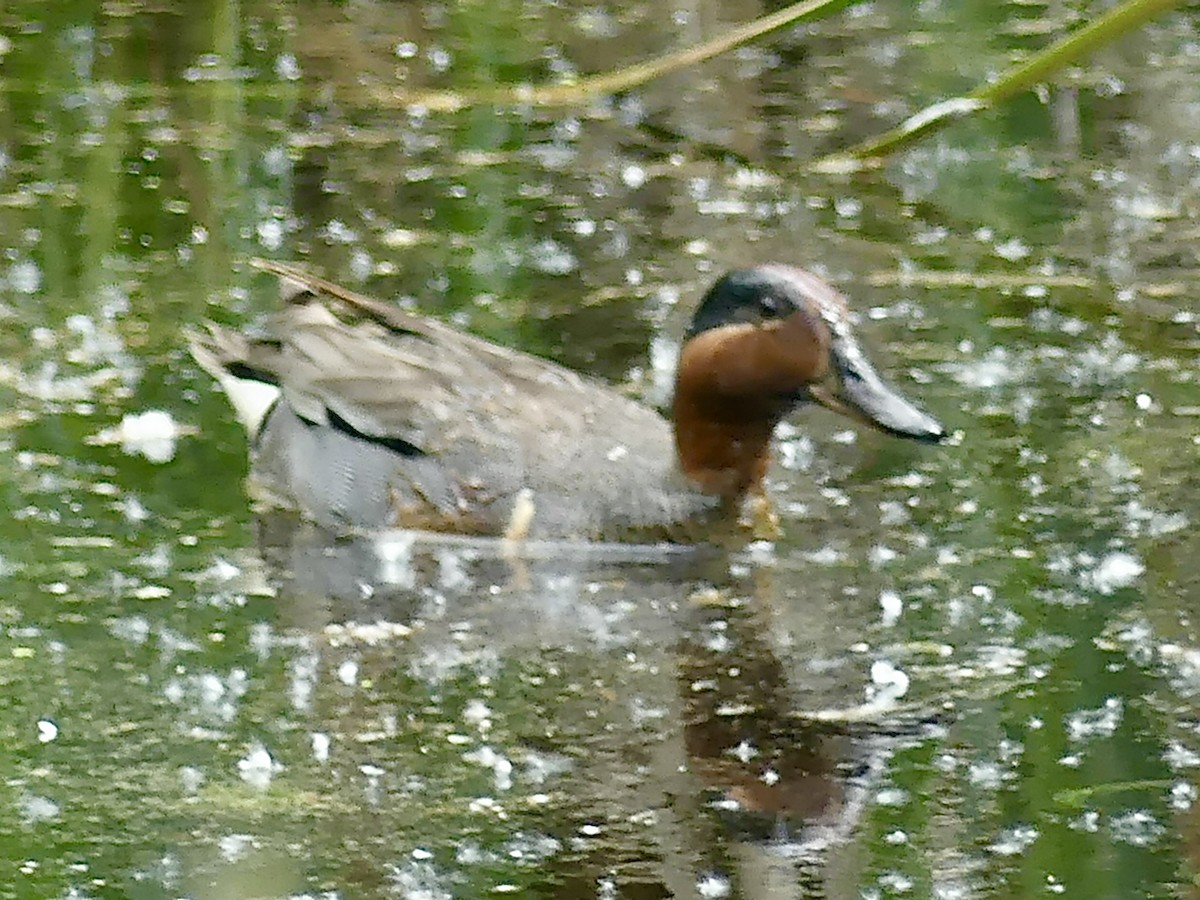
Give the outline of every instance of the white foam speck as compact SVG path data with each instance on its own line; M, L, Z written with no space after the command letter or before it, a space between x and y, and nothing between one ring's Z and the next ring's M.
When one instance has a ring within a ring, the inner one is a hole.
M314 759L319 762L327 762L329 758L331 739L329 735L321 732L316 732L311 735L311 745Z
M1021 853L1034 843L1039 835L1036 828L1026 825L1020 825L1002 832L994 843L987 847L991 852L1000 856L1012 856Z
M116 428L103 431L93 439L97 444L119 443L127 455L141 455L153 463L161 464L170 461L175 455L176 443L183 430L168 412L154 409L138 414L126 414Z
M716 874L709 874L704 876L697 882L696 889L698 895L705 900L721 900L731 895L731 885L729 880L724 876Z
M1125 551L1115 551L1104 556L1090 571L1083 573L1084 586L1090 587L1106 595L1131 585L1145 572L1145 565L1135 556Z
M879 602L881 609L881 623L886 627L891 627L897 622L903 611L903 601L897 592L890 590L885 590L880 593Z
M240 775L245 782L260 790L264 790L268 788L274 776L283 770L283 766L274 759L266 748L260 744L255 744L251 748L247 756L238 761L237 766Z

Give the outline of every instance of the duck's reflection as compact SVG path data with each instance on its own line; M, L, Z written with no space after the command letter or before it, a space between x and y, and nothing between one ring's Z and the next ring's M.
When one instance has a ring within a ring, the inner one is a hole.
M595 896L598 885L611 884L620 896L695 896L708 879L718 879L717 896L769 897L807 896L825 882L829 860L851 847L873 781L898 740L895 729L819 723L803 711L854 706L861 701L864 677L848 648L863 632L846 610L832 616L822 595L797 620L805 623L802 637L778 610L771 577L730 577L730 556L710 550L651 548L518 548L393 536L334 541L305 525L263 520L263 553L279 585L278 620L291 631L341 635L322 670L332 673L349 656L373 676L373 688L348 696L342 684L316 685L316 727L347 733L405 702L385 687L403 679L430 700L423 711L405 710L408 726L423 733L461 733L462 749L451 756L422 749L433 768L420 779L452 791L479 777L462 762L493 767L493 800L505 808L513 835L543 834L556 848L537 863L539 893L562 897ZM345 623L399 622L411 628L402 639L378 644L347 642ZM472 841L447 818L443 833L433 815L426 827L460 850ZM469 733L480 715L490 722L476 734ZM377 762L387 747L375 744L370 757Z

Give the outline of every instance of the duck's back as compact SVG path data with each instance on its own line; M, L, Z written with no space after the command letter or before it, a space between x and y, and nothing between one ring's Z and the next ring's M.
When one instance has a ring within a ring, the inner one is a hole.
M457 331L445 325L351 293L299 271L278 267L295 287L268 340L252 340L217 326L192 343L196 358L233 394L232 380L275 384L280 395L255 429L251 478L261 497L298 508L328 528L414 527L468 533L555 538L668 537L715 509L718 502L693 490L677 471L671 428L658 413L568 369ZM330 296L349 304L364 320L351 323L336 318L323 303Z

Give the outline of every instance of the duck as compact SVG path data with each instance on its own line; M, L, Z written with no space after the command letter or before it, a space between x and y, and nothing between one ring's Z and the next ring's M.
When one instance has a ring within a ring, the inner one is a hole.
M520 540L695 542L745 519L745 506L770 509L764 485L775 427L799 407L815 404L896 437L933 444L946 438L942 425L883 380L869 361L853 331L847 300L827 281L799 267L772 262L733 270L719 277L702 297L682 340L669 418L602 382L548 360L483 339L442 322L354 292L288 263L256 259L250 265L278 277L282 302L264 335L254 336L211 322L187 334L191 355L227 394L250 439L249 494L256 504L290 510L335 533L359 533L398 528Z

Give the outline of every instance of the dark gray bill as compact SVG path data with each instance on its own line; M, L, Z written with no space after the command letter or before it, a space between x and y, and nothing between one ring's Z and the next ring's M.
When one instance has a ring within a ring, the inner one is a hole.
M832 410L859 420L871 426L893 435L925 442L938 442L946 437L945 431L938 421L918 408L881 379L862 353L852 337L841 335L835 337L831 350L833 371L826 382L810 387L810 395L820 404Z

